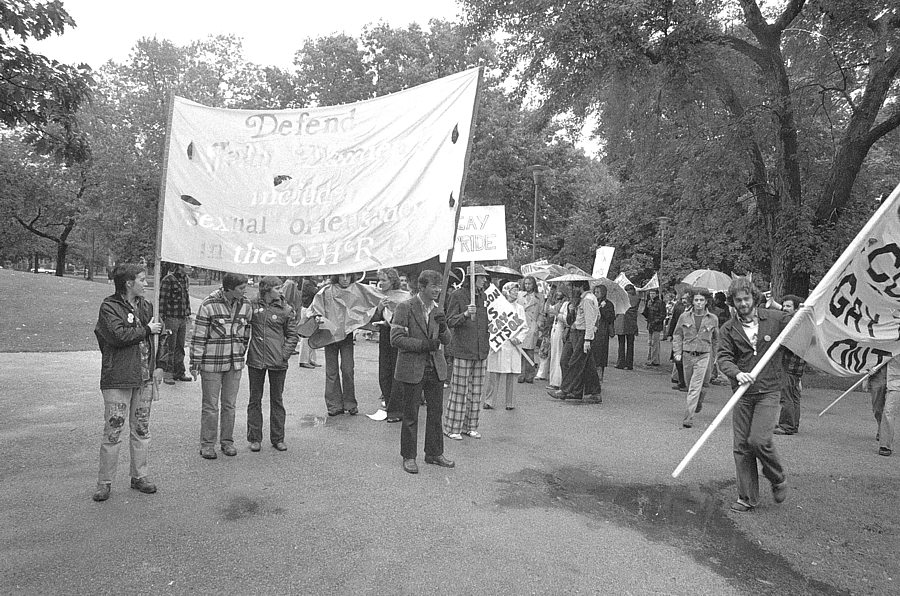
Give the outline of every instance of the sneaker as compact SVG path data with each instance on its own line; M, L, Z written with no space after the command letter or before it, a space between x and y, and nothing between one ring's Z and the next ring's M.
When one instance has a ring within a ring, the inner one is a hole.
M785 480L780 483L772 485L773 497L776 503L782 503L786 499L787 495L787 481Z
M445 431L445 436L451 439L456 440L462 440L462 437L463 438L461 433L446 433Z
M251 452L259 452L261 449L261 442L258 441L254 441L250 443L249 448Z
M890 448L884 447L880 447L878 453L878 455L883 456L890 456L892 455L892 451Z
M478 439L482 438L482 435L477 431L473 430L469 430L467 431L463 431L462 434L468 436L472 438Z
M135 489L142 493L147 494L153 494L157 492L157 487L146 479L146 477L141 477L139 478L131 478L131 482L130 485L132 489Z
M92 497L93 500L97 502L102 502L108 499L110 495L110 491L111 485L108 483L98 483L96 490Z

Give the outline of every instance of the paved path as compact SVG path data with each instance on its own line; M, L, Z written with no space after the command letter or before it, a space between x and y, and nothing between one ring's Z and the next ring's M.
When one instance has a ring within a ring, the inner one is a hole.
M326 417L322 393L324 372L290 368L286 388L288 451L251 453L242 438L246 422L247 380L242 380L235 434L239 456L207 461L198 456L200 393L196 382L167 386L152 412L152 476L160 491L151 497L128 489L128 449L123 449L111 499L101 505L89 499L94 487L101 422L98 352L0 354L0 454L0 594L679 594L840 593L799 574L738 531L722 505L734 490L729 428L716 433L680 479L671 479L671 471L727 398L726 390L716 387L695 429L680 429L683 394L671 391L666 374L659 371L608 371L602 407L567 405L546 398L543 385L518 385L517 410L482 412L483 440L446 441L446 454L459 465L454 471L421 464L418 477L400 470L398 427L359 416ZM827 433L842 425L832 418L815 419L811 411L834 397L823 392L806 404L804 431L782 449L789 463L818 448ZM377 345L360 341L356 361L361 414L377 409ZM854 433L875 432L863 409L853 410ZM861 449L842 464L873 459ZM767 491L761 515L773 505Z

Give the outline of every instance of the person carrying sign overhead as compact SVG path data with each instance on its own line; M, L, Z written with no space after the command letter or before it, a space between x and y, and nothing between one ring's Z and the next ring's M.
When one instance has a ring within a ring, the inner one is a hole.
M455 440L462 440L462 433L474 438L481 438L478 428L487 357L490 350L488 323L484 289L490 277L483 266L475 264L473 272L471 266L462 286L449 295L446 307L447 323L452 332L450 348L453 364L448 403L444 418L444 435ZM470 303L470 294L474 276L474 303Z

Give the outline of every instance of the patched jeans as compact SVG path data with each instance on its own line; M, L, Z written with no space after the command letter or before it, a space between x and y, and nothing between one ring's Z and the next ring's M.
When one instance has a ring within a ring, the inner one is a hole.
M150 442L149 424L152 394L149 382L140 387L124 389L101 389L104 402L104 411L105 421L100 449L100 461L98 482L111 484L116 475L121 436L127 418L130 429L129 449L130 453L130 474L132 478L139 478L149 475L148 461Z

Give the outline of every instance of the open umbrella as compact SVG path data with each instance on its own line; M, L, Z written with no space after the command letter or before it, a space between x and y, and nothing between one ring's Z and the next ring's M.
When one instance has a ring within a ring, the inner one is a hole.
M619 284L614 281L604 277L598 278L591 282L591 286L604 285L607 289L607 299L613 304L616 314L623 314L630 308L630 296Z
M485 270L492 273L496 273L498 276L507 277L513 277L520 278L524 276L518 271L509 267L498 265L493 266L485 266Z
M706 288L715 292L727 292L732 280L730 276L724 273L718 271L707 269L695 270L683 279L683 282L699 288Z
M588 281L589 282L597 281L596 279L588 275L566 273L566 274L546 280L551 283L560 282Z

